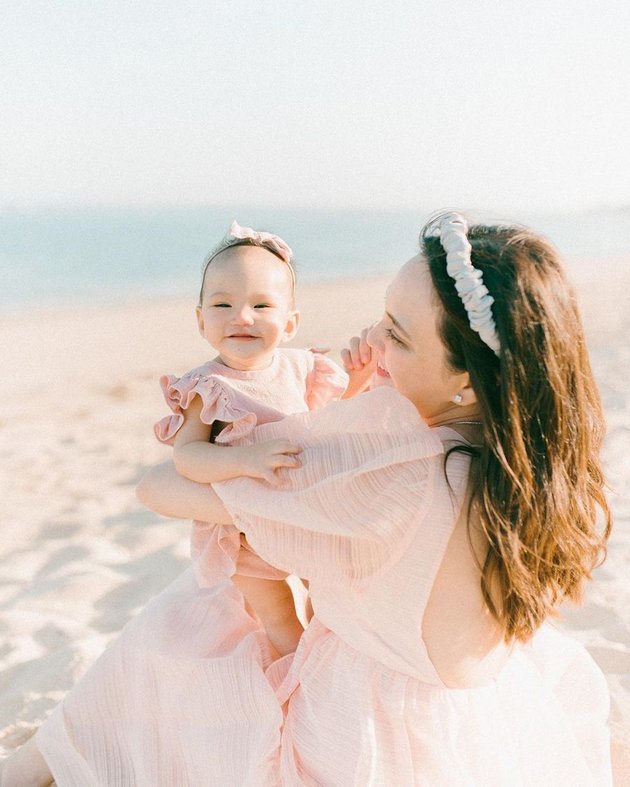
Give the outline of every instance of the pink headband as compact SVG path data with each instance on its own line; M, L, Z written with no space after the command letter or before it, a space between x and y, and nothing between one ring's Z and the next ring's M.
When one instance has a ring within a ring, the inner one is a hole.
M247 240L251 241L256 245L267 247L279 256L279 257L291 267L293 254L291 249L286 242L278 236L271 233L258 231L247 227L242 227L234 220L229 228L228 236L238 240Z
M293 254L291 249L285 241L278 236L267 232L257 231L251 228L240 226L234 219L226 235L219 245L211 253L204 263L200 299L200 303L205 277L205 273L211 261L220 253L231 247L242 245L244 240L249 245L255 245L267 249L285 262L290 272L293 290L295 290L296 280L295 271L293 265Z

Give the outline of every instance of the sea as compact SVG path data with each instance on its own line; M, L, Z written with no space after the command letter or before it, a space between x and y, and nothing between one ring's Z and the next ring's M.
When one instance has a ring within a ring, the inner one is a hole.
M241 205L203 207L82 207L15 209L0 210L0 314L6 315L34 308L54 309L137 298L150 299L170 295L195 297L203 260L224 234L231 221L236 218L240 224L278 233L293 247L299 282L390 275L418 249L418 233L429 212L405 210L312 210L293 208L263 208ZM518 220L546 236L559 250L577 279L596 274L603 261L630 267L630 207L575 213L546 213L519 215ZM471 214L474 221L514 220L513 215Z

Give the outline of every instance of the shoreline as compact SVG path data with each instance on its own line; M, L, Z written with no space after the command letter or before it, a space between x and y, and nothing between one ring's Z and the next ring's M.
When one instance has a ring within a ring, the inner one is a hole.
M50 316L71 313L80 313L93 309L116 309L149 302L159 304L167 302L194 300L197 294L198 276L189 272L186 278L164 279L158 286L148 290L140 284L128 289L99 291L70 292L54 295L26 297L0 304L0 324L17 319L27 314ZM630 284L630 251L604 256L579 254L565 258L564 262L569 280L579 292L595 287L597 291L604 287L603 278L618 280L620 285ZM316 287L341 286L361 282L387 281L394 277L398 266L387 263L380 272L375 270L375 265L370 265L366 271L352 270L335 274L330 272L317 275L311 271L308 275L298 273L298 293ZM410 247L409 257L415 252Z

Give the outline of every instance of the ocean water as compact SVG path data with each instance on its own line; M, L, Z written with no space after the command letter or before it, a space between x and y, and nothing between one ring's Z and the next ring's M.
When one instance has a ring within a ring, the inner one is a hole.
M8 210L0 211L0 313L9 313L37 306L50 307L108 301L137 295L157 297L169 294L196 296L202 259L221 238L233 218L244 224L281 234L294 249L299 282L348 277L360 278L393 273L401 263L416 252L418 232L428 215L422 211L338 211L252 208L245 205L203 208L95 208ZM630 263L630 209L573 214L520 215L518 219L546 235L581 276L604 260ZM490 220L498 217L480 214L479 218Z

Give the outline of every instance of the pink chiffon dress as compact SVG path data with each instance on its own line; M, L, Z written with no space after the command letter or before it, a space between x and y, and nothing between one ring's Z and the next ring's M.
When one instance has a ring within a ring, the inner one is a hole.
M422 635L422 621L429 596L465 497L470 460L459 452L450 456L445 474L444 453L459 437L448 428L428 429L408 400L390 388L380 388L355 398L257 427L240 442L284 438L303 445L301 468L281 472L277 485L241 478L214 486L255 553L276 568L309 579L314 614L295 653L272 662L264 657L264 634L253 625L235 635L230 621L216 619L212 610L216 588L198 590L193 571L181 577L128 626L109 657L77 699L70 693L53 734L40 735L38 742L60 785L156 785L167 787L212 785L361 787L378 784L387 787L593 787L611 784L608 730L608 695L604 678L584 648L547 624L526 645L516 644L503 667L486 686L449 689L433 665ZM227 633L223 659L203 659L209 641L214 650L222 627ZM193 630L198 634L198 656L192 653Z

